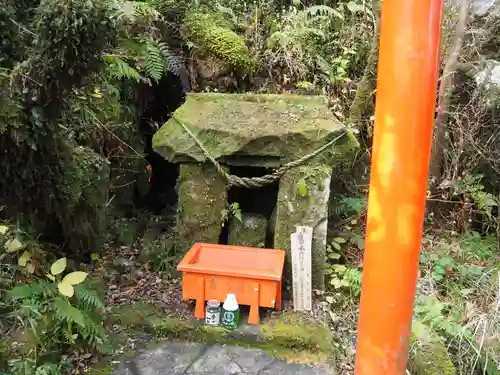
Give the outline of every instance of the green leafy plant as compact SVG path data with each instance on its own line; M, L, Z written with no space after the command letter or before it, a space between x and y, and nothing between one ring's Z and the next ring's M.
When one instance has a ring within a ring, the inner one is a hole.
M340 260L341 256L336 250L341 250L341 245L347 242L343 237L337 237L332 241L331 246L328 246L327 251L327 258L329 262L326 267L325 274L328 283L335 291L347 291L357 298L361 293L362 269L360 267L336 263Z
M229 205L229 209L223 209L221 212L223 225L227 222L230 216L234 216L238 221L242 222L243 218L242 217L242 212L240 206L238 202L234 202Z
M8 269L19 271L22 270L32 275L39 263L37 258L39 257L40 249L36 241L31 240L28 233L23 232L18 225L0 225L0 260L6 259L7 263L4 266ZM9 264L9 261L13 261L15 257L17 257L17 262L14 261L17 264Z
M435 281L440 282L444 280L446 276L450 274L457 269L457 265L452 257L448 255L444 256L440 256L439 254L435 253L428 254L422 253L420 256L420 264L425 267L430 267L432 277Z
M105 55L104 57L107 64L107 72L111 78L120 80L123 79L130 79L139 82L143 78L139 72L128 63L122 57L114 55Z
M499 204L498 197L491 193L486 191L486 189L482 181L485 177L481 174L469 174L453 183L452 198L458 197L466 201L470 201L474 203L479 214L483 215L483 220L488 222L486 224L496 227L496 219L492 213L494 208L498 207Z
M419 296L416 300L414 311L420 322L428 326L432 329L446 335L453 336L457 336L462 334L465 332L465 328L460 324L460 312L448 302L440 301L436 296Z
M489 279L484 277L490 268L496 266L496 254L497 244L495 236L489 236L483 237L476 232L469 232L456 239L450 239L442 238L434 245L430 251L423 251L420 256L420 264L424 275L429 275L432 279L443 287L455 286L467 288L480 285Z
M172 72L177 75L179 75L183 65L183 61L181 57L174 53L170 47L165 43L150 36L146 35L134 38L125 38L120 40L120 45L117 51L112 54L105 54L104 57L107 64L107 71L110 77L116 79L130 79L137 82L144 82L149 84L148 78L157 83L167 72Z
M297 189L297 193L298 193L300 197L305 197L308 195L309 191L306 180L303 178L299 180L296 185Z
M9 364L11 371L17 375L31 375L35 374L60 375L65 368L64 361L53 363L45 362L44 355L53 352L64 353L65 349L70 346L87 350L91 349L103 352L107 351L107 335L102 325L100 313L104 306L97 292L84 283L88 273L79 271L65 273L67 266L67 258L61 258L52 263L49 271L42 277L29 276L24 282L13 287L2 297L1 312L3 321L11 323L4 334L6 337L19 331L23 332L32 338L29 344L23 343L20 350L13 349L9 356ZM17 265L28 270L27 276L35 272L32 261L32 254L18 237L8 237L10 230L8 226L0 225L0 239L6 254L22 253L17 260Z
M21 358L17 359L13 359L9 362L12 373L16 375L60 375L65 373L71 370L71 363L67 360L62 361L58 363L44 363L39 366L34 359L30 358Z
M317 55L317 63L320 70L326 83L334 84L336 83L349 82L350 80L348 74L349 65L351 62L351 56L356 55L356 51L352 49L346 48L341 56L334 57L331 62L327 62L323 57Z
M178 254L175 253L175 247L171 242L167 240L163 240L154 243L150 245L147 254L147 262L157 271L165 273L166 277L170 275L175 273L177 265L180 260Z

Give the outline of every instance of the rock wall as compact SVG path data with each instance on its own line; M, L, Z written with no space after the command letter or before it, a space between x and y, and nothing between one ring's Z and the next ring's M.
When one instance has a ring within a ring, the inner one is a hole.
M176 236L176 251L181 254L187 252L195 242L201 242L218 243L223 221L223 211L227 209L227 186L226 182L223 178L211 164L182 163L180 166L178 186L178 214Z
M313 228L312 261L312 278L313 288L324 289L324 275L328 213L328 205L330 193L330 184L332 173L332 168L324 165L306 165L287 171L280 181L280 187L276 209L276 214L274 226L274 247L289 252L286 258L285 273L287 279L291 281L291 273L290 236L295 230L298 225L309 226Z
M230 221L228 240L228 244L233 245L265 248L265 243L266 239L268 222L264 216L250 213L242 213L241 221L237 218L233 216Z

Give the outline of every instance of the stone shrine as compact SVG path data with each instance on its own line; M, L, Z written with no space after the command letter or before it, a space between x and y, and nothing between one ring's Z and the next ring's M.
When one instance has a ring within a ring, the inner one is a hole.
M176 252L184 253L196 242L221 243L259 247L272 247L290 252L290 235L298 224L313 227L312 264L313 288L323 289L330 185L333 170L341 161L350 160L358 144L356 138L333 115L327 107L323 97L317 96L201 93L189 93L184 103L153 137L153 149L171 162L179 165L178 194L178 210L176 228ZM222 173L245 177L260 177L316 151L334 140L333 144L313 157L288 169L272 183L258 188L246 188L231 185ZM291 256L287 256L286 274L290 275ZM216 169L208 154L220 164L222 171Z

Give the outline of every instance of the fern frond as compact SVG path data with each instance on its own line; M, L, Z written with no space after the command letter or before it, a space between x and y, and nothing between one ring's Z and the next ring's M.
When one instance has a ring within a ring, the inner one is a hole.
M140 39L138 40L131 38L122 38L118 41L119 49L129 52L131 52L134 56L138 56L142 54L144 48L143 44Z
M166 70L178 76L181 74L181 70L184 69L184 63L182 57L174 53L166 43L162 42L158 42L158 47L162 53L164 58Z
M83 284L81 284L74 287L76 297L80 303L84 306L86 310L90 310L98 308L104 308L104 305L100 298L99 294L94 290L87 287Z
M82 314L84 322L84 326L80 330L83 339L92 347L101 352L106 349L106 346L108 339L106 331L102 325L100 321L99 315L94 313L88 312L83 312Z
M163 54L159 47L153 41L149 40L145 40L145 57L144 67L145 71L149 77L158 82L162 77L164 73L164 59Z
M70 343L74 343L75 340L71 332L67 329L63 329L62 332L62 334L66 341Z
M94 345L94 349L99 353L106 355L109 355L114 353L115 351L115 347L112 342L108 339L99 344L99 342Z
M7 294L10 299L27 299L45 295L50 293L50 283L43 280L39 281L28 284L19 285L15 287Z
M135 80L139 83L141 76L138 71L131 66L125 61L117 56L109 55L104 56L107 66L108 73L112 78L121 79L127 78Z
M161 15L155 8L144 2L130 1L121 1L116 4L114 16L115 16L116 20L124 24L148 24L161 18Z
M73 306L66 300L60 297L59 297L54 300L54 306L55 316L59 319L69 323L74 323L78 325L83 328L85 327L85 323L83 315L81 311Z

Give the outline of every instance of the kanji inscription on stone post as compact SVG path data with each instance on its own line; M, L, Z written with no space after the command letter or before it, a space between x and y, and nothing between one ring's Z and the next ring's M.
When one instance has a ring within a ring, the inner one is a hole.
M293 285L293 299L294 307L295 311L312 310L312 291L311 268L312 268L311 253L312 244L313 228L302 226L297 226L296 232L291 234L292 269Z

